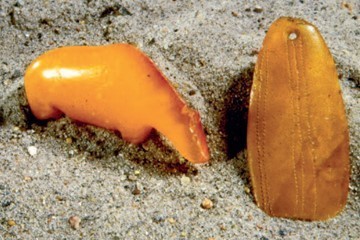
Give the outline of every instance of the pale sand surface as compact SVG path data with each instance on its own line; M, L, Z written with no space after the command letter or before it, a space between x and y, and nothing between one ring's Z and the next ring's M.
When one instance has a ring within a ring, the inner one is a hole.
M360 5L358 1L347 1L348 6L342 6L340 1L179 1L121 1L120 5L111 1L77 1L55 0L33 1L20 0L16 1L0 0L0 232L0 239L249 239L360 239L359 172L360 150L360 73ZM303 222L269 217L257 207L249 190L250 186L245 156L246 120L248 98L255 61L267 29L272 22L280 16L291 16L304 18L317 26L328 44L337 64L350 127L352 173L348 203L340 215L326 222ZM130 146L114 133L90 126L75 124L68 119L40 123L32 118L24 97L23 80L25 69L32 60L47 50L66 45L99 45L118 42L133 43L149 55L174 85L189 104L200 111L206 131L212 155L211 164L199 166L184 163L159 135L155 134L141 146ZM72 216L78 216L82 222L77 230L72 229L67 220ZM213 209L205 210L200 205L204 198L209 198L214 204ZM32 157L29 153L29 147L35 147L37 151Z

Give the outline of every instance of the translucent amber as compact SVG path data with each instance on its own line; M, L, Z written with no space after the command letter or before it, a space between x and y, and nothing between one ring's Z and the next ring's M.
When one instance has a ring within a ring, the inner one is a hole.
M148 57L136 48L127 44L115 44L104 46L78 46L58 48L45 53L32 62L26 71L25 80L25 89L30 107L34 115L39 119L58 118L64 113L71 118L80 121L109 129L120 131L124 139L132 143L142 143L148 136L153 127L166 136L174 146L185 158L194 163L203 163L209 161L209 154L205 136L198 112L188 107L166 78Z
M257 203L261 209L271 216L307 220L324 220L334 216L342 210L346 203L349 180L349 136L346 117L335 65L332 57L322 37L316 27L303 20L283 17L274 22L271 26L266 36L256 64L250 102L248 122L248 159L254 194Z

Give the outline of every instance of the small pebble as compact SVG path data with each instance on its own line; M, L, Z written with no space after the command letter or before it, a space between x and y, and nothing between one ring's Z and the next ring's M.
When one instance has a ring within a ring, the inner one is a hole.
M71 150L67 153L71 156L73 156L75 154L74 150Z
M150 148L150 143L148 142L146 142L141 145L144 150L148 151Z
M190 90L188 94L191 96L195 95L196 93L196 91L194 90Z
M5 208L5 207L9 207L12 203L12 201L10 200L4 200L1 204L1 206Z
M174 61L176 58L176 56L172 55L171 55L167 58L171 61Z
M191 181L190 178L184 175L183 175L180 180L181 181L181 185L185 186L190 184Z
M213 203L210 199L206 198L202 201L201 206L203 209L209 209L213 208Z
M69 152L69 156L74 156L75 152L74 150L70 150Z
M164 217L161 215L157 215L153 217L153 221L157 223L159 223L163 221L164 221Z
M32 180L33 179L29 176L25 176L24 179L24 180L28 182Z
M280 236L284 237L286 234L284 230L280 229L278 232Z
M349 12L352 12L353 9L351 4L345 1L344 0L341 4L342 8L346 8Z
M141 194L141 190L139 189L137 185L136 184L132 192L133 195L140 195Z
M136 181L137 179L137 177L136 176L131 174L131 175L128 176L128 180L132 181Z
M167 219L169 223L173 224L177 222L176 221L174 218L169 218Z
M253 10L255 13L259 13L263 12L263 8L260 6L255 6Z
M226 226L222 224L219 226L220 230L225 231L227 230Z
M250 53L251 57L252 56L258 55L259 51L257 49L253 49Z
M263 226L259 224L256 224L256 227L261 230L263 229Z
M231 12L232 16L237 17L239 16L238 13L237 13L233 11Z
M16 225L16 222L13 220L8 220L7 225L8 223L8 226L12 227Z
M5 81L4 79L4 85L6 85L6 86L11 84L11 80L10 79L6 79Z
M73 141L71 137L67 137L69 138L66 138L66 142L67 144L71 144Z
M81 220L78 216L71 216L68 221L71 227L75 230L79 229Z
M55 200L62 201L66 201L64 200L66 199L61 196L57 195L55 198L57 199Z
M248 187L244 187L244 191L248 194L250 193L250 188Z
M135 170L134 173L134 175L138 176L139 175L142 173L138 170Z
M21 75L21 71L17 69L14 71L12 78L13 76L14 79L20 77Z
M29 146L27 149L29 154L32 156L35 156L37 153L37 148L34 146Z

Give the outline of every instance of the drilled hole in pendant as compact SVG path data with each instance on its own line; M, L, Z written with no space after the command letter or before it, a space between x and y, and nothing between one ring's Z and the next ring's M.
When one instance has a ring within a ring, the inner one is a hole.
M291 33L290 33L288 37L290 40L294 40L297 39L298 36L297 33L293 32Z

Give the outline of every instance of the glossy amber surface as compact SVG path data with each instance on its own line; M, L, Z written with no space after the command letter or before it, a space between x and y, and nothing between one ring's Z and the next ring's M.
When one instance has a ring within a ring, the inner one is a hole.
M25 80L25 88L30 107L34 115L39 119L58 118L64 113L71 118L80 121L109 129L120 131L124 139L132 143L141 143L146 139L153 128L165 135L173 145L185 158L194 163L206 163L209 159L209 153L204 133L198 112L188 107L166 78L148 57L135 47L127 44L116 44L104 46L76 46L59 48L47 52L33 61L26 71Z
M333 59L322 37L316 27L303 20L283 17L274 22L271 26L266 36L256 64L250 99L247 142L248 146L248 158L255 199L260 208L271 216L307 220L324 220L334 216L340 212L346 204L349 181L349 136L347 122L337 74Z

